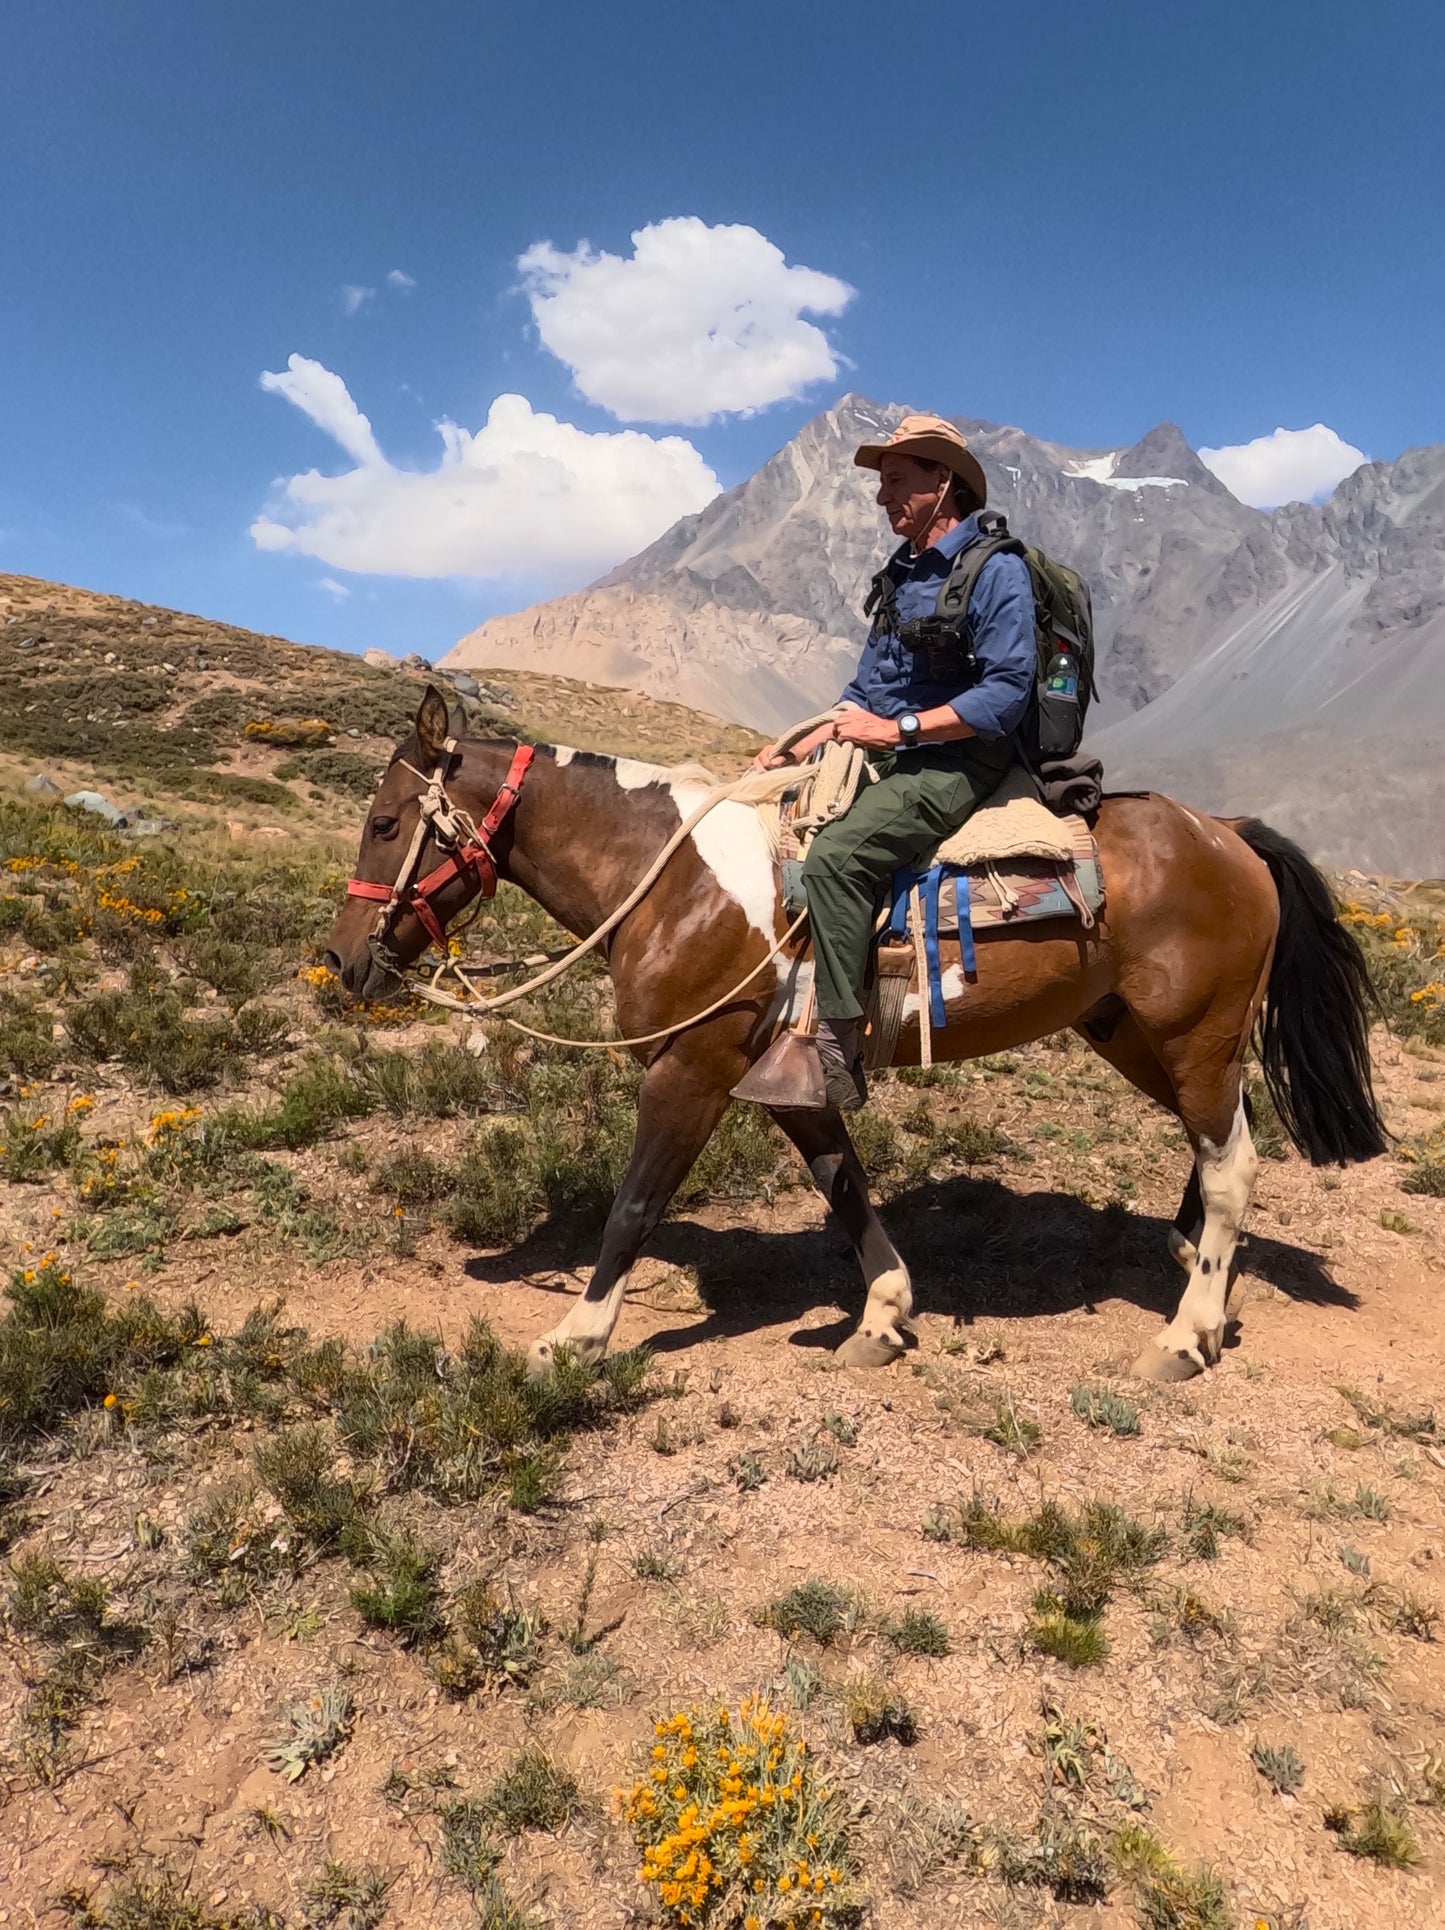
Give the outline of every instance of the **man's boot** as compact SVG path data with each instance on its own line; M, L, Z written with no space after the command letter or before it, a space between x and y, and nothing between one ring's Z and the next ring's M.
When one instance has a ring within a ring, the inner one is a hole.
M829 1020L819 1019L816 1041L818 1054L823 1070L828 1104L844 1111L858 1110L865 1104L867 1096L861 1053L861 1020Z

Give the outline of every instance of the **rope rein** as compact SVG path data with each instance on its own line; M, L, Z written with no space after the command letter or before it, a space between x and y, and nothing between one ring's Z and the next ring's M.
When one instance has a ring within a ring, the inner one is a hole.
M525 982L493 996L482 996L469 969L445 954L427 984L413 983L412 990L420 998L478 1021L496 1015L517 1031L542 1042L579 1049L611 1049L657 1043L698 1024L735 1002L801 931L809 916L806 907L752 969L722 996L691 1016L649 1033L626 1038L580 1039L547 1033L506 1015L505 1008L533 995L561 977L612 934L651 889L677 851L688 841L697 825L718 806L731 801L751 801L760 788L760 777L780 782L776 774L749 772L730 784L713 788L672 834L637 885L594 931ZM449 802L439 773L428 782L419 834L430 823L440 828L447 817L465 833L472 821ZM795 725L776 742L784 750L839 713L832 708ZM419 840L399 878L394 905L405 888L404 881L419 855ZM461 996L442 989L441 981L451 975L464 988ZM476 976L492 976L498 967L485 967Z

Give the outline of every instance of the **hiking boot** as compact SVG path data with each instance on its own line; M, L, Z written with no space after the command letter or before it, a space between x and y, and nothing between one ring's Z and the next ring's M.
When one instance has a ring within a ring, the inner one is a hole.
M823 1069L827 1102L841 1111L859 1110L868 1098L861 1053L861 1020L819 1020L816 1041L818 1055Z

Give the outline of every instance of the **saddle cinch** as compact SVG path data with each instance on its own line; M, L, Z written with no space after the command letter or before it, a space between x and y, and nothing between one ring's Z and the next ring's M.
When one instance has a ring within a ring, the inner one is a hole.
M864 1064L870 1070L891 1065L910 992L919 993L920 1064L931 1065L931 1034L947 1024L944 977L956 965L965 991L977 975L975 933L1045 920L1076 920L1090 930L1104 904L1104 884L1095 840L1083 816L1057 814L1044 804L1029 770L1017 763L994 794L917 869L895 873L879 914L865 1000ZM756 808L780 872L784 902L791 916L803 908L802 860L813 834L845 813L873 771L857 748L828 744L819 760ZM811 986L800 1015L734 1089L735 1096L777 1106L821 1078L809 1039L816 1025Z

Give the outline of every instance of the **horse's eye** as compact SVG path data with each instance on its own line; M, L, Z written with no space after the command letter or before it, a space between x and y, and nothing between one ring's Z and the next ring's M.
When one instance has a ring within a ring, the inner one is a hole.
M398 820L393 817L374 817L371 823L371 834L378 839L391 839L395 837L398 829Z

